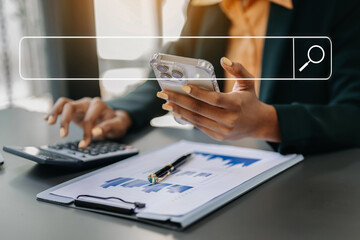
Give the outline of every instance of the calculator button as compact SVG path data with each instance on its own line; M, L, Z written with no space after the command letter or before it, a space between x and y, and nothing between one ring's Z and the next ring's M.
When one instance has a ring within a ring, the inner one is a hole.
M95 156L99 154L99 152L98 151L94 151L94 150L90 152L90 155Z
M56 150L61 150L62 148L62 146L56 145L51 145L48 147Z
M40 158L41 158L41 159L46 161L47 159L48 161L48 157L44 155L41 154L37 156Z
M71 143L66 143L62 145L66 148L69 148L71 145Z

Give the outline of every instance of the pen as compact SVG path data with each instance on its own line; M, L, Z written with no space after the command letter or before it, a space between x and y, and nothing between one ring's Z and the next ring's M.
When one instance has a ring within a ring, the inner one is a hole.
M182 156L172 163L166 166L154 173L151 173L148 177L149 182L152 183L157 183L161 181L165 178L172 172L181 165L186 162L186 161L192 154L193 153L189 153L189 154Z

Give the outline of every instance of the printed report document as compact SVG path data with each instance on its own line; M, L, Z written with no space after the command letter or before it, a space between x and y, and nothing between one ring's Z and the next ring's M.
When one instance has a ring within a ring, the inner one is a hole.
M146 204L146 208L136 209L137 213L172 216L182 216L238 186L245 184L261 174L271 174L271 171L297 157L298 161L303 160L297 154L283 155L276 152L267 151L222 145L208 144L185 141L181 141L161 149L143 155L139 155L122 161L105 170L75 182L51 192L51 194L75 199L80 195L89 195L101 197L117 197L130 202L141 202ZM149 174L155 172L171 162L188 153L193 153L189 159L161 182L156 184L150 184L147 178ZM125 204L117 200L102 200L110 205L123 207Z

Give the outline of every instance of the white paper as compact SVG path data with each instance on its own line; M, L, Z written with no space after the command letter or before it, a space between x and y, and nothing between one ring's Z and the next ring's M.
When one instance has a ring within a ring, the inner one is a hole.
M144 155L140 155L120 162L105 170L59 189L52 192L51 194L74 198L82 194L104 197L117 197L129 201L146 203L146 207L137 211L145 213L175 216L180 216L186 214L218 196L264 172L295 157L296 155L284 155L274 152L228 146L182 141ZM179 169L159 184L150 184L147 179L148 175L156 171L180 157L191 152L195 153ZM112 200L112 204L117 203Z

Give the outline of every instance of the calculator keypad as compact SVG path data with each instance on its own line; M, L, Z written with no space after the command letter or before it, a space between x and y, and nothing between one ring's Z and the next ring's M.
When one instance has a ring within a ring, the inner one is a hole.
M95 141L91 143L88 147L82 149L78 147L79 141L75 141L73 142L63 143L54 145L42 146L41 149L63 155L67 156L84 161L96 160L107 157L113 157L118 155L122 155L132 153L136 153L139 151L131 146L114 142L106 141Z

